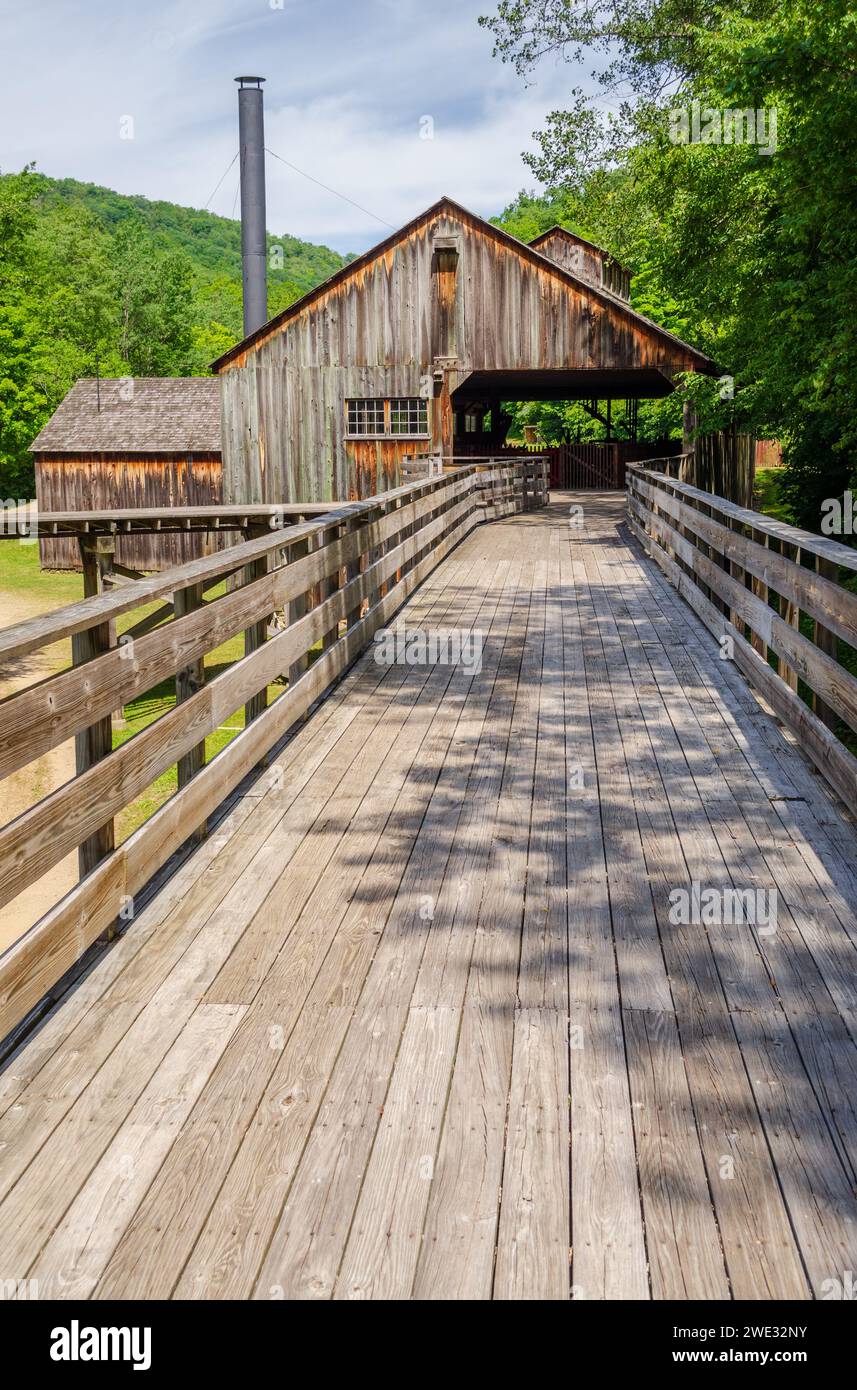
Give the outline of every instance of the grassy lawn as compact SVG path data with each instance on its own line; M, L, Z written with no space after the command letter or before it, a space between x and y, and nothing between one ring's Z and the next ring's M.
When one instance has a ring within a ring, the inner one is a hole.
M10 594L27 594L47 608L65 605L79 600L83 597L82 578L79 573L41 571L39 565L39 548L37 543L22 542L18 539L9 538L0 540L0 589Z
M175 706L175 680L171 677L124 707L124 727L113 727L113 749L119 747ZM133 803L117 816L117 841L122 842L177 790L177 769L174 765L163 774ZM243 656L243 635L239 634L205 657L206 676L209 681ZM243 706L229 717L228 721L205 739L206 762L210 762L245 726ZM284 691L285 683L276 683L268 687L268 704ZM125 626L139 620L139 609Z
M780 485L784 472L782 468L757 469L755 480L754 497L754 509L779 521L793 525L793 518L789 509L780 496Z
M27 595L47 611L82 599L82 577L77 572L49 572L40 570L37 545L21 545L15 539L0 543L0 594L10 598ZM158 686L130 702L121 713L114 716L113 747L117 749L175 706L175 679L170 677ZM117 816L117 842L124 840L177 790L177 770L174 765L163 774L133 803ZM205 657L206 678L211 680L244 655L244 634L238 634ZM205 740L207 762L219 753L245 725L243 706ZM122 615L117 622L117 632L120 636L159 606L162 599ZM69 643L63 642L50 649L51 664L55 670L62 670L70 661ZM33 802L51 789L38 785L37 769L33 768ZM284 692L285 681L268 686L268 703ZM211 590L208 599L215 598L225 593L225 583ZM320 642L310 653L311 662L322 650ZM22 617L29 610L22 602Z

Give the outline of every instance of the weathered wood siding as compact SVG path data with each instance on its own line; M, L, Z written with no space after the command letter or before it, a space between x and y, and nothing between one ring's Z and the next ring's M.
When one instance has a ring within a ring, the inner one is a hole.
M601 285L602 252L581 241L575 241L559 232L540 238L535 249L570 273L577 275L596 287Z
M220 455L147 455L135 458L125 454L46 454L35 454L36 495L41 512L137 508L163 509L172 506L216 505L222 502L222 467ZM129 567L147 571L164 569L208 554L229 540L203 534L158 536L137 534L117 537L116 560ZM51 569L80 569L78 546L74 539L40 540L41 566Z
M452 444L451 392L474 370L656 368L668 375L695 367L691 349L653 329L612 298L573 283L542 256L462 212L442 211L414 223L349 272L338 275L282 321L277 321L222 366L223 399L224 501L311 501L365 496L397 483L401 453L414 452L415 441L399 440L370 451L346 441L346 400L350 397L414 397L433 389L430 413L435 445L448 453ZM450 273L448 250L439 256L434 243L454 238L459 253L456 271Z

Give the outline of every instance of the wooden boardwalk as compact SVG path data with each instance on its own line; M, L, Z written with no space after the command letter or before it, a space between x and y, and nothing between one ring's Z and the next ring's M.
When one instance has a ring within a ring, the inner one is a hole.
M482 666L382 666L366 653L227 818L0 1072L0 1279L37 1279L41 1298L823 1298L857 1266L857 836L831 795L625 527L622 495L555 495L549 508L478 528L426 581L397 620L409 629L483 632ZM693 887L776 892L776 927L671 922L674 893ZM569 525L571 503L583 506L582 526Z

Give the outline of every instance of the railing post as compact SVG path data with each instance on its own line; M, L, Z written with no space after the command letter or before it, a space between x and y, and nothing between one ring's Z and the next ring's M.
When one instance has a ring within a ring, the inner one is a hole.
M733 579L742 586L746 587L746 570L734 560L729 560L725 566ZM736 609L732 608L729 612L729 617L732 624L739 632L744 637L744 621ZM744 536L744 524L740 521L726 517L723 522L729 529L740 536Z
M795 628L799 627L799 606L783 597L780 601L781 615L786 623ZM778 662L778 672L781 678L792 690L797 691L798 687L798 673L779 657ZM801 552L799 547L781 542L781 555L791 558L796 564L800 564Z
M302 593L288 603L288 622L290 626L305 616L308 610L308 601L306 593ZM308 653L304 653L289 667L288 680L290 687L307 671L309 663ZM294 543L287 548L287 563L291 564L309 553L310 543L308 538Z
M271 616L267 615L262 619L252 625L244 632L244 655L249 655L263 645L267 639L267 628ZM243 584L247 585L268 574L270 565L270 555L266 554L243 568ZM245 705L245 728L267 708L267 688L252 697ZM244 533L246 540L270 534L269 529L261 526L248 526Z
M385 596L388 590L388 582L381 582L369 597L370 606L373 606ZM370 565L382 559L387 550L387 543L383 541L377 546L372 548L370 559ZM368 519L372 523L381 520L387 513L387 506L383 505L372 509Z
M202 689L205 684L205 672L204 657L200 658L176 672L175 683L176 705L180 704ZM206 754L204 739L177 762L177 783L180 791L205 766ZM177 619L203 606L203 586L198 584L174 591L173 600L174 614ZM208 822L204 820L200 825L193 827L192 838L198 842L205 838Z
M769 596L767 583L755 577L751 577L751 592L763 602L767 604ZM751 644L758 654L767 662L768 656L768 647L764 639L751 629ZM769 539L767 533L751 529L751 537L765 548L769 548Z
M79 542L83 573L84 598L104 592L103 576L111 569L116 541L112 536L82 537ZM112 752L112 713L75 735L76 772L79 776ZM72 662L76 667L109 650L115 643L115 625L105 621L72 636ZM80 844L78 851L79 878L83 878L115 848L115 827L112 817L91 836Z
M816 618L813 628L813 639L816 646L834 660L838 660L838 641L836 633L825 627ZM835 730L838 721L836 713L817 693L813 692L813 706L816 714L828 728ZM815 567L818 575L835 583L839 583L839 565L816 554Z
M346 566L346 582L349 583L360 575L365 569L366 559L365 550ZM346 626L349 630L360 621L362 609L362 602L358 602L354 608L348 611L346 618ZM364 519L358 516L351 519L347 525L347 532L351 534L359 530L364 523Z
M327 599L333 596L341 587L341 572L338 568L324 580L321 585L320 599L322 603ZM339 637L338 623L322 635L322 650L326 651L335 644ZM328 533L329 543L335 545L346 533L346 526L338 526L333 532Z

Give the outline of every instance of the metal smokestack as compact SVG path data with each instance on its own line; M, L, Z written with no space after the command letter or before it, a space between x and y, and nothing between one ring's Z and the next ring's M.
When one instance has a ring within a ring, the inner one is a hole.
M267 271L264 128L262 77L243 76L235 79L238 84L241 209L243 289L243 324L245 337L267 322Z

